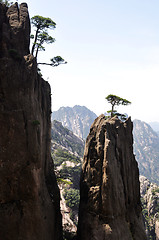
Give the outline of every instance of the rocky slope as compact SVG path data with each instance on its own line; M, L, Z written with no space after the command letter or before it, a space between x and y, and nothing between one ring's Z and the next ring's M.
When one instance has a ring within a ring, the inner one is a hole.
M84 144L85 144L84 140L77 136L71 131L65 127L63 127L62 123L58 121L54 120L52 123L51 134L52 144L52 148L55 150L59 148L62 149L64 149L80 157L83 157L84 148Z
M85 140L89 133L90 127L93 122L97 116L96 115L96 114L91 111L87 108L83 106L79 106L77 105L72 108L70 107L61 107L58 111L54 111L52 114L52 119L55 120L62 122L63 126L68 128L70 130L75 134Z
M159 239L159 186L150 182L146 177L142 176L140 176L140 187L141 197L143 212L146 233L149 240L154 240Z
M139 240L145 240L146 237L142 220L140 196L139 173L137 163L133 154L132 122L129 118L125 123L115 118L106 120L104 115L100 115L94 122L91 127L90 133L87 137L84 154L84 160L82 168L81 185L81 194L78 231L78 239L86 240L89 239L94 240L96 239L101 240L108 239L115 240L119 239L126 240L132 239Z
M55 165L55 169L60 190L61 194L61 210L63 218L63 224L64 234L70 237L70 235L74 235L77 229L78 214L79 198L80 198L79 185L81 169L83 155L84 149L84 141L75 135L73 134L74 133L61 125L63 124L57 121L55 119L52 123L52 134L51 141L52 155Z
M139 120L135 120L133 121L134 125L134 131L133 129L134 140L134 152L139 165L140 173L142 175L148 178L151 182L159 184L159 137L156 132L154 132L152 128L146 123Z
M56 181L51 158L50 146L51 130L50 116L51 110L50 87L37 73L37 65L35 59L29 54L30 32L30 24L27 3L20 4L20 8L17 3L8 8L4 4L0 4L0 127L0 222L0 240L51 240L53 239L58 240L62 239L62 227L60 209L60 196Z

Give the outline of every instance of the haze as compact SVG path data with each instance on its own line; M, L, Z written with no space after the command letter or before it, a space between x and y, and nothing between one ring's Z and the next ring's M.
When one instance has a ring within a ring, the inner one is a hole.
M159 4L159 0L142 0L138 1L114 0L111 1L105 0L92 1L88 0L72 1L74 0L59 0L37 1L27 0L29 8L30 16L39 15L52 18L57 24L56 29L49 33L57 39L54 44L46 46L46 51L39 54L38 61L42 60L46 62L54 56L61 55L68 63L55 68L47 67L41 67L44 78L51 84L52 90L52 107L53 111L62 106L66 106L83 105L87 107L98 115L105 112L110 109L110 105L106 102L105 97L109 94L115 94L132 102L131 106L122 107L118 107L119 112L126 112L134 118L148 122L155 121L159 121L158 102L159 57L159 13L158 15Z

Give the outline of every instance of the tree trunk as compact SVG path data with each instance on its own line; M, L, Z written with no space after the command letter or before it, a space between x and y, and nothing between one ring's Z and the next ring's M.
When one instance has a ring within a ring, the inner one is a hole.
M39 45L37 48L35 57L37 58L39 47Z
M114 111L114 105L112 103L112 106L111 117L115 116L113 115Z
M38 35L39 31L39 30L38 26L37 28L34 41L32 48L31 54L33 55L35 48Z

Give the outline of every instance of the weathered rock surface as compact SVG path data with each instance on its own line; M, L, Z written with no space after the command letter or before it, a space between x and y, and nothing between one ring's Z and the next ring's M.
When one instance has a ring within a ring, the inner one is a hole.
M78 235L78 239L83 240L105 240L109 239L114 240L129 240L133 239L138 240L145 240L146 236L143 225L140 200L140 194L139 173L137 163L133 154L132 121L129 119L124 123L115 118L106 120L104 115L99 116L91 126L90 133L87 138L85 148L81 179L81 195L79 215Z
M4 54L7 58L10 54L13 54L13 50L15 53L16 51L19 56L23 56L29 54L30 34L30 22L27 4L26 3L22 3L19 8L17 2L10 7L8 9L5 5L1 4L0 5L0 33L1 31L0 38L0 57L4 56Z
M52 114L52 119L55 120L62 122L62 125L70 130L75 134L81 138L85 140L88 135L89 131L91 125L97 116L94 112L90 111L89 109L84 106L75 105L74 107L61 107L58 111L54 111Z
M148 240L149 239L155 239L153 240L159 239L159 186L156 185L158 184L151 183L146 177L142 176L140 176L140 187L142 206L143 210L143 214L145 226L145 228Z
M78 156L82 156L80 157L83 158L84 148L84 144L85 144L84 140L77 136L71 131L69 130L65 127L63 127L61 122L54 120L52 123L51 135L52 141L52 147L54 150L58 148L62 148L67 150Z
M37 67L35 59L29 53L29 45L30 25L28 12L26 4L21 4L19 9L16 3L8 9L2 4L0 4L0 240L53 240L62 239L61 219L60 208L60 198L50 153L50 146L51 130L50 115L51 111L50 86L37 73Z
M61 208L61 211L63 219L63 230L65 235L73 233L73 236L78 228L76 226L78 221L78 212L79 190L79 185L81 169L82 162L84 150L84 141L80 138L73 134L73 132L62 126L62 123L55 120L52 122L51 141L52 157L54 161L55 167L56 172L60 190L61 198L60 204ZM70 182L73 184L65 184L64 181Z

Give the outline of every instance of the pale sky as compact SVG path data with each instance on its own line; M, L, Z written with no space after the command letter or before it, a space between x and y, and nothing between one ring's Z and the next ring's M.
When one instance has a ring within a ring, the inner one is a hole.
M127 112L133 119L137 119L148 122L159 121L158 99L159 75L159 0L75 0L37 0L26 0L29 8L30 16L39 15L50 18L55 21L57 25L56 29L49 33L56 38L56 42L50 45L46 45L46 51L39 54L38 61L44 61L49 62L49 59L60 54L68 63L54 68L48 66L41 67L44 79L49 81L52 89L52 110L54 111L63 106L69 106L80 105L85 106L96 113L98 115L111 109L111 106L106 102L105 97L109 94L114 94L127 99L133 103L129 106L120 106L116 109L122 113ZM19 3L24 2L19 0Z

